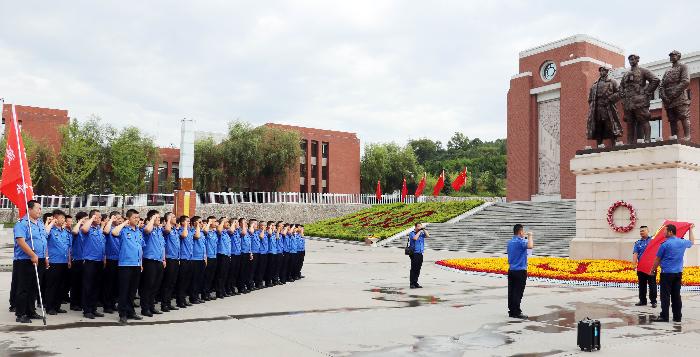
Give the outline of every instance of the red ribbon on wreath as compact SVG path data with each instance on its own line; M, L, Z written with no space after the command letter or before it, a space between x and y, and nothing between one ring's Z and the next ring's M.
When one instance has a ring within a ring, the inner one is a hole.
M619 200L615 202L608 210L607 215L607 221L612 230L619 233L626 233L630 231L635 227L637 218L636 217L636 212L632 205L624 201ZM627 208L630 212L630 223L626 226L616 226L613 219L613 215L615 211L618 207L623 207Z

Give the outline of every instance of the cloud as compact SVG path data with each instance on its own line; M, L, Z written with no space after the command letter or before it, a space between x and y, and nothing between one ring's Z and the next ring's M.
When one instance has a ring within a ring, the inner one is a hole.
M37 1L26 1L7 6L0 28L0 95L17 104L67 109L72 117L82 118L95 114L116 126L135 125L155 137L159 145L179 144L179 120L184 117L195 118L199 130L224 131L228 121L239 119L258 124L273 122L357 132L363 142L396 141L403 144L408 138L428 137L446 142L456 130L485 140L506 137L506 98L510 76L517 73L518 51L578 33L586 33L640 54L643 62L664 58L672 47L685 52L700 50L700 46L689 26L700 8L696 2L675 2L673 7L654 2L621 3L599 2L576 3L543 1L304 1L223 1L176 2L168 1L131 2L62 2L60 6Z

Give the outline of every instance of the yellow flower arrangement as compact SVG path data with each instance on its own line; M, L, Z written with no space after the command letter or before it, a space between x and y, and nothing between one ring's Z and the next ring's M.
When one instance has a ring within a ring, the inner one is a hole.
M625 286L637 283L637 274L634 264L628 261L612 260L574 260L566 258L544 257L528 258L528 276L543 279L584 284ZM465 258L441 260L435 263L441 266L462 271L507 275L509 265L506 257L500 258ZM684 268L682 283L685 286L700 287L700 266L693 266Z

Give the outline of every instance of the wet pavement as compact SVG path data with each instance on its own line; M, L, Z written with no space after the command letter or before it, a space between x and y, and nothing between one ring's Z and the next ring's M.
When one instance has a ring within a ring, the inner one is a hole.
M659 309L633 306L637 301L636 289L569 286L528 281L523 304L523 311L530 316L526 321L506 317L506 279L457 273L434 267L434 260L470 255L463 253L430 251L426 253L420 281L424 289L407 289L409 262L402 249L384 249L309 241L304 273L308 277L297 282L244 295L210 302L120 326L115 315L88 321L76 312L49 317L46 328L38 321L28 325L17 324L5 307L0 312L0 356L104 356L128 354L133 355L207 356L232 355L261 356L564 356L584 354L576 345L576 322L588 316L602 322L602 350L595 355L616 356L655 354L692 355L700 346L700 293L683 293L684 319L681 324L650 322ZM8 301L10 273L0 273L0 301Z

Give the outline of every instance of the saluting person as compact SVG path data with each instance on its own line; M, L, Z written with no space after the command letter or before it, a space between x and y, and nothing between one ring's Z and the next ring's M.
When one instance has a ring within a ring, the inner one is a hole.
M48 254L47 260L48 262L45 277L45 305L47 310L47 314L52 315L59 313L66 313L66 310L61 309L63 287L67 278L71 260L70 253L72 238L70 231L65 228L65 213L60 210L55 210L46 227Z
M119 322L123 324L127 323L127 319L141 320L143 318L136 314L134 308L134 301L139 283L140 275L143 270L143 249L145 245L142 232L139 228L139 223L140 219L138 211L130 208L126 213L126 220L112 230L112 236L119 237L120 245L118 276L119 278L119 301L118 305L119 315Z

